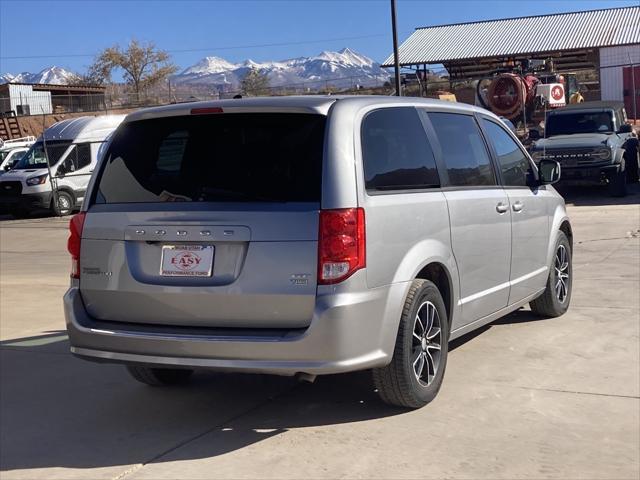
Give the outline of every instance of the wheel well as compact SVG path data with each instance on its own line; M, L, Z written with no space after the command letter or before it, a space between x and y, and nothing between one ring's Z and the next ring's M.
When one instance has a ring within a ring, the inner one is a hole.
M416 278L429 280L435 284L442 295L447 311L448 318L451 319L451 315L453 310L452 301L452 291L450 278L444 266L438 263L431 263L426 266L417 274Z
M573 236L571 227L568 221L565 220L562 224L561 223L560 229L567 237L569 241L572 251L573 249Z
M72 200L74 203L75 205L76 200L76 196L74 191L71 189L67 187L58 187L57 190L59 192L63 192L68 194L71 196ZM53 195L54 195L52 191L52 202L53 200Z

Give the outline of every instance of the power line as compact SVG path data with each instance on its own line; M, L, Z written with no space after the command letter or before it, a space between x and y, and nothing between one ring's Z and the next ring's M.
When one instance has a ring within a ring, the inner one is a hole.
M264 48L282 46L302 45L328 42L335 41L341 41L363 39L387 36L388 34L378 33L380 34L372 34L356 36L321 39L304 41L246 45L236 46L231 46L207 48L195 48L167 50L167 52L172 53L204 52L211 51L220 51L237 50L253 48ZM0 56L0 59L5 60L28 59L63 58L92 57L96 56L96 52L92 54L66 54L42 55Z

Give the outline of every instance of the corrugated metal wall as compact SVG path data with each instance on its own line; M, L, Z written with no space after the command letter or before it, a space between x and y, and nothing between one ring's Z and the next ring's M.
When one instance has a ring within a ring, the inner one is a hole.
M602 100L610 100L623 101L623 66L636 65L640 65L640 44L636 45L600 48L600 73L601 95Z
M51 93L47 91L33 91L32 87L28 85L15 85L9 84L10 109L19 114L29 114L34 115L43 114L48 114L52 113ZM28 107L28 113L25 107Z
M634 44L640 42L640 7L617 8L495 20L449 25L426 27L418 29L400 45L399 52L400 64L435 64L455 60L507 56L540 52L551 52ZM383 62L383 66L393 66L393 54Z

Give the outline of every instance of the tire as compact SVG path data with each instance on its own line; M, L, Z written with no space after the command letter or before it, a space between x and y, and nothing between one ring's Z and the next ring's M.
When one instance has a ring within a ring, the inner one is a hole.
M610 194L615 197L622 197L626 196L627 192L627 174L626 169L624 171L620 171L616 173L610 178L609 189Z
M564 232L560 231L558 237L555 247L555 251L553 263L547 282L545 290L542 295L530 302L530 307L533 313L545 317L557 317L563 315L569 307L571 298L572 286L572 253L570 243ZM559 285L560 277L560 273L564 277ZM564 250L565 257L562 257L562 250ZM561 289L557 289L558 285Z
M133 365L127 365L126 368L130 375L136 380L142 383L153 386L166 386L186 383L193 373L193 370L185 369L155 368Z
M633 184L637 183L640 179L640 147L636 146L626 152L625 158L625 162L627 174L626 178L628 183Z
M388 404L405 408L419 408L434 400L441 386L446 366L448 349L449 327L445 304L437 287L428 280L416 279L412 284L406 299L399 325L393 357L389 365L372 370L373 382L381 399ZM426 339L422 319L428 320L431 318L431 327L426 327L426 334L432 336ZM438 322L440 331L436 332ZM422 375L418 378L421 371Z
M70 215L73 211L74 204L75 202L71 194L65 191L60 190L52 195L52 210L55 215L60 216L65 216ZM56 196L57 195L57 204L56 201Z

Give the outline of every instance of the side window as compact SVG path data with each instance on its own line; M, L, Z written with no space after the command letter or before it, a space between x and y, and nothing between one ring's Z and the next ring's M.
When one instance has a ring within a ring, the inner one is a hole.
M446 165L450 186L487 186L496 185L496 179L491 163L490 157L474 117L467 115L448 113L436 113L432 112L428 114L435 130L441 146L443 159Z
M73 145L61 167L65 174L67 174L88 166L91 162L91 152L90 143L85 143L81 144L77 144Z
M616 111L616 113L617 124L615 127L616 131L620 129L622 125L623 125L627 122L626 113L625 109L623 108Z
M361 130L363 162L365 177L365 186L367 190L390 190L436 188L440 186L434 155L425 133L418 113L413 107L393 107L373 111L364 118Z
M76 169L80 169L89 166L91 162L91 149L89 143L77 144L75 151L76 153L75 161L76 159Z
M528 186L528 176L531 170L531 166L529 160L517 144L502 127L491 121L483 118L482 122L489 139L496 152L504 184L507 186Z
M76 170L77 163L76 158L77 153L76 148L77 150L77 145L71 145L70 149L66 156L57 169L57 173L60 175L65 174L63 175L68 175Z

